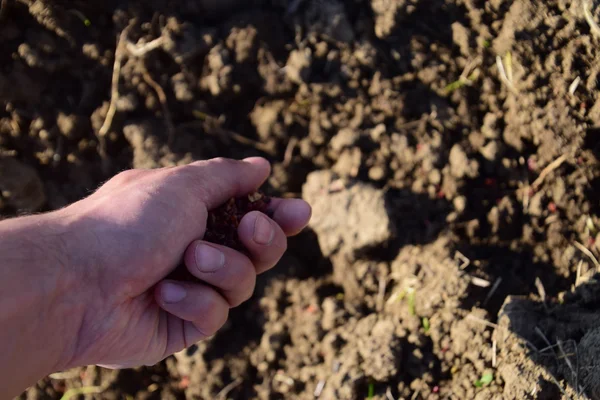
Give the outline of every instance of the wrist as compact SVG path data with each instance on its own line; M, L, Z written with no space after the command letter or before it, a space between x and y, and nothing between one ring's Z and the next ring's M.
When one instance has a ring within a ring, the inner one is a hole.
M74 356L75 340L79 323L82 317L84 304L79 290L76 269L71 260L70 244L71 240L69 230L60 212L12 219L0 222L0 290L4 293L0 298L0 324L3 328L0 334L0 339L4 343L8 343L7 351L0 355L0 370L10 377L11 371L5 368L16 365L35 366L29 371L20 371L13 384L16 390L23 390L29 384L33 383L47 374L67 367Z

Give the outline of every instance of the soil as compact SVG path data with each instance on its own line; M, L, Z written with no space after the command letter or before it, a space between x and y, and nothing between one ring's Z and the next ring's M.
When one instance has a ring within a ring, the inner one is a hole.
M85 387L98 392L84 398L121 399L279 399L283 398L362 399L511 399L600 398L600 287L595 273L600 255L600 157L599 41L586 21L581 0L349 0L170 0L128 1L4 0L0 15L0 212L4 217L59 208L83 197L122 169L170 166L218 156L234 157L265 156L275 165L267 190L270 195L302 196L313 204L315 217L306 232L293 239L278 268L260 277L254 298L232 312L229 322L216 336L153 367L116 371L87 367L49 376L23 394L21 399L59 399L68 389ZM112 123L103 127L109 110L117 44L121 35L132 44L123 48ZM590 4L591 16L600 23L600 5Z

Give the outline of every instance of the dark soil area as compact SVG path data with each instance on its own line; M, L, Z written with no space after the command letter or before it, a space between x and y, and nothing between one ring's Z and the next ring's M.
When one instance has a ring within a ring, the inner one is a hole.
M294 240L278 268L261 277L254 299L232 312L228 325L216 336L153 367L119 371L89 367L51 375L27 391L22 399L60 399L68 389L85 387L92 399L280 399L284 398L363 399L511 399L600 398L600 288L594 276L600 256L600 102L599 97L600 43L584 14L600 23L600 6L581 0L252 0L150 0L146 1L2 0L0 16L0 212L2 216L55 209L81 198L122 169L170 166L205 158L262 155L274 163L268 194L306 198L315 208L311 228Z

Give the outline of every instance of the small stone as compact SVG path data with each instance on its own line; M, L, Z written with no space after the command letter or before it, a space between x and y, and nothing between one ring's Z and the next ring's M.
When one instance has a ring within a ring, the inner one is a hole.
M339 157L336 163L332 168L334 172L341 176L348 176L353 178L357 176L359 172L361 164L362 158L362 153L359 147L354 147L349 149L344 150Z
M386 133L386 128L384 124L380 124L371 130L370 135L372 139L376 142L380 140L382 136Z
M498 124L498 118L495 114L491 113L487 113L484 117L483 125L481 131L484 136L489 139L497 139L501 136L497 126Z
M483 147L480 151L484 158L490 161L494 161L499 155L500 151L500 147L498 141L494 140L493 140Z
M310 73L310 69L312 62L312 55L310 49L307 48L302 50L295 50L290 53L285 68L286 77L296 84L301 84L308 80Z
M456 144L452 148L449 155L450 171L453 176L457 178L463 178L467 173L469 162L468 158L466 154L460 145Z
M453 204L455 209L458 213L462 213L466 208L467 201L465 196L458 196L453 199Z
M68 115L61 112L58 115L56 123L59 130L61 134L69 139L78 139L85 135L86 131L91 129L88 118L80 115Z
M434 185L436 185L440 184L441 180L441 174L439 170L437 169L432 169L429 173L428 178L430 183Z
M344 128L339 131L330 141L330 147L332 151L336 154L340 153L345 147L350 147L356 143L360 136L358 132L352 129L348 128Z
M385 169L380 166L374 166L369 169L369 170L368 174L370 179L374 181L379 181L381 180L386 176Z
M178 73L171 78L171 82L176 99L182 102L187 102L193 100L194 95L189 84L185 78L185 75L182 73Z

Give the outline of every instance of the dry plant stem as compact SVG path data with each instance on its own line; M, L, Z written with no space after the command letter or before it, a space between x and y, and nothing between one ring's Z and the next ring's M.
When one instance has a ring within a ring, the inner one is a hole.
M577 380L577 374L572 364L564 350L561 340L557 340L557 344L562 357L565 361L565 362L572 373L576 378ZM577 388L577 383L576 386Z
M458 251L456 251L454 259L457 260L461 261L461 263L459 267L461 270L465 270L470 264L471 263L470 259L465 256L465 255Z
M298 142L298 140L296 137L292 137L289 141L284 155L283 164L287 168L291 163L293 155L293 152Z
M591 4L591 0L583 0L582 5L584 16L586 20L590 27L590 29L593 35L597 37L600 37L600 27L595 21L590 11Z
M395 400L391 392L391 389L388 387L386 391L386 396L387 400Z
M379 280L378 294L376 303L377 311L380 312L382 311L385 304L385 300L384 298L387 285L387 281L385 277L381 277Z
M537 179L533 183L531 186L535 191L542 184L544 180L547 176L549 174L553 171L561 166L567 159L567 155L563 153L563 155L559 157L543 169Z
M516 94L518 93L514 86L512 82L507 75L506 70L504 66L504 64L500 56L497 56L496 61L499 72L500 77L502 81L503 81L510 91Z
M569 94L573 96L578 87L581 81L581 79L578 75L569 87Z
M106 139L105 137L111 128L112 122L116 112L116 106L119 96L119 82L122 63L125 53L125 45L127 42L128 33L132 25L129 25L122 30L116 47L111 86L111 94L109 106L105 120L98 132L98 136L100 144L100 155L104 160L106 157Z
M163 36L160 37L149 42L145 44L140 45L136 45L131 42L127 42L127 51L132 55L136 57L141 57L150 52L162 46L165 40Z
M221 399L227 399L227 397L229 393L243 382L241 378L237 378L232 382L227 385L217 394L216 399L220 400Z
M326 382L325 380L320 380L317 384L317 385L313 394L315 395L313 396L318 398L321 394L325 386Z
M581 279L582 272L583 260L580 260L577 267L576 278L575 283L575 287L578 287Z
M471 281L471 285L472 284L479 287L486 288L490 286L490 282L484 279L478 277L472 276L470 277Z
M171 115L168 107L166 94L162 88L151 76L144 65L142 73L143 78L146 82L149 85L153 88L156 93L162 108L163 113L166 125L167 125L168 143L172 145L175 135L175 128L173 124Z
M577 248L587 256L590 258L590 259L594 264L596 268L596 271L600 271L600 264L597 259L590 250L585 247L584 245L576 241L575 240L574 244Z

